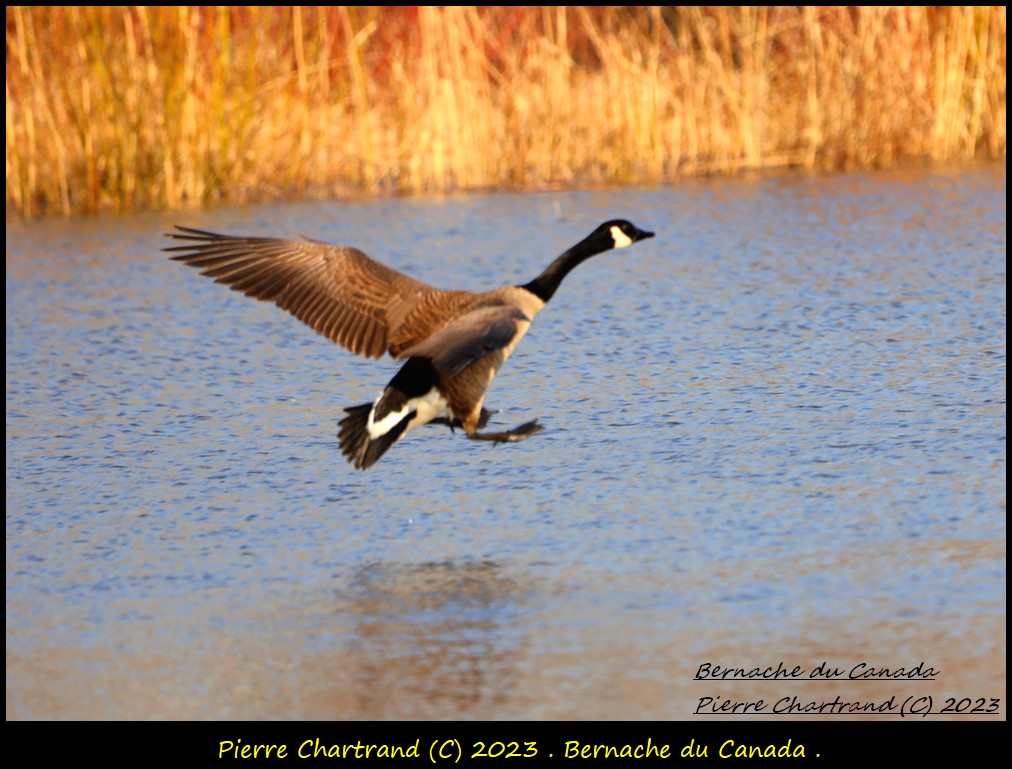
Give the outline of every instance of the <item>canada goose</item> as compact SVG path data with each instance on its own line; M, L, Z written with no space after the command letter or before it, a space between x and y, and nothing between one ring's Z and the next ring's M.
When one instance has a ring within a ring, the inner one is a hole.
M521 286L509 286L482 293L437 289L380 264L354 247L256 237L235 237L182 227L167 236L190 243L165 249L176 259L248 296L275 303L333 341L358 354L379 358L385 353L407 361L374 402L348 408L337 433L342 451L357 469L372 466L390 446L417 426L432 422L462 427L469 439L498 442L519 441L544 429L535 420L503 432L479 433L489 417L482 404L490 382L567 274L584 260L610 249L625 247L654 235L624 220L610 220L558 257L537 278Z

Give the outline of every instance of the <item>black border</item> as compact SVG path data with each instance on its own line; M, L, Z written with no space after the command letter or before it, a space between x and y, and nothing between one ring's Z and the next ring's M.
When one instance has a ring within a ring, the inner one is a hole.
M913 762L979 762L1003 753L1007 743L1004 721L943 721L930 718L900 718L890 721L821 720L790 721L568 722L158 722L7 722L7 753L60 766L97 762L102 766L394 766L508 766L513 768L551 766L700 764L729 762L729 766L858 766L863 763L909 765ZM318 739L325 744L418 745L419 757L375 758L298 758L295 754L302 741ZM576 741L582 744L645 745L649 739L656 751L648 758L565 758L566 741ZM805 757L721 758L718 749L729 739L738 744L781 747L790 744L791 753L803 744ZM239 744L288 744L288 756L282 759L218 757L221 740ZM475 743L518 743L512 752L531 753L527 743L534 742L536 754L526 757L472 757ZM682 749L691 743L695 747L707 745L707 757L682 757ZM433 761L429 752L433 743L448 745L445 758ZM669 745L668 757L657 756L657 746ZM455 754L450 740L461 746L461 756Z

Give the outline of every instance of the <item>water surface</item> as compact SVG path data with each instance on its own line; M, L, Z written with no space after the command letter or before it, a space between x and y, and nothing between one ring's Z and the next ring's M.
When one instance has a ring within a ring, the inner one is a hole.
M674 187L222 209L198 214L8 224L6 286L7 716L11 718L329 719L373 718L688 718L702 697L871 701L928 693L937 699L1005 697L1005 167L982 170L685 183ZM372 399L398 368L394 362L356 359L276 308L234 293L165 258L163 233L173 222L230 233L300 236L356 245L382 261L438 286L484 289L526 281L601 221L621 215L658 237L585 263L570 276L493 384L487 403L504 429L538 417L546 432L514 446L475 444L441 426L417 430L365 474L349 467L334 437L343 407ZM935 682L693 682L699 665L796 665L911 667L923 662L941 671Z

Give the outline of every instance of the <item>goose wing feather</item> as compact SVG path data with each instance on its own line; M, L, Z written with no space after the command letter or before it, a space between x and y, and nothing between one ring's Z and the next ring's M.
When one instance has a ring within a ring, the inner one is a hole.
M260 237L235 237L183 227L168 235L187 244L164 249L172 254L171 258L200 270L202 274L254 298L275 303L320 333L357 354L380 358L386 351L395 355L406 345L424 338L432 329L427 327L412 328L411 313L418 303L438 304L440 295L450 295L458 301L466 292L440 290L377 262L356 248L313 241L302 242Z
M418 357L429 358L437 370L449 377L456 377L487 354L508 347L517 337L523 324L529 324L531 319L515 306L503 305L477 307L460 315L431 336L419 343L402 351L397 358Z

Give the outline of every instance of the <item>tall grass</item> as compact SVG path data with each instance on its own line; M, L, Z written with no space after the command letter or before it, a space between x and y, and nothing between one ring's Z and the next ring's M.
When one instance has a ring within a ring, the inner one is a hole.
M750 7L717 8L601 7L39 7L7 6L6 148L7 213L21 216L117 209L196 206L215 200L244 201L352 193L435 191L590 182L647 182L692 175L778 168L847 169L1004 157L1006 146L1006 8Z

